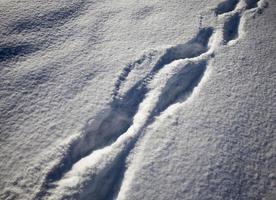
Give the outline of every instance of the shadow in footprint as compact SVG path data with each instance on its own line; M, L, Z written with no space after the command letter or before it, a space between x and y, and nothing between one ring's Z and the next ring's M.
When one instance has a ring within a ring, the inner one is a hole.
M228 0L224 1L219 4L218 5L215 9L215 14L218 15L226 13L234 10L236 6L239 1L237 0Z
M189 96L189 95L198 84L206 68L207 62L203 61L197 64L193 63L189 64L168 80L165 87L162 91L162 93L151 117L157 116L167 108L171 105L177 102L182 102L186 100Z
M208 45L209 39L211 36L213 32L213 28L209 27L200 30L198 34L192 39L188 42L183 44L180 44L170 48L166 49L163 55L157 60L156 64L154 64L152 69L151 72L142 79L142 82L148 80L165 65L170 63L175 60L195 57L200 55L208 50ZM117 96L120 89L120 87L123 81L125 81L130 72L134 69L134 67L141 64L146 60L150 60L156 53L157 52L151 52L151 53L147 55L143 55L141 58L134 62L126 66L121 74L115 84L115 88L113 92L113 96L115 97Z
M224 44L226 44L230 41L235 39L238 38L239 35L238 32L240 20L240 16L237 12L236 14L230 17L225 23L223 29L223 34Z
M246 5L246 9L249 9L256 8L258 5L259 0L245 0Z
M158 60L156 65L153 67L152 72L153 73L157 71L163 67L165 65L170 63L175 60L189 58L195 57L200 55L208 50L208 43L211 36L213 32L213 28L209 27L200 30L196 37L184 44L180 44L174 47L172 47L166 50L165 54Z

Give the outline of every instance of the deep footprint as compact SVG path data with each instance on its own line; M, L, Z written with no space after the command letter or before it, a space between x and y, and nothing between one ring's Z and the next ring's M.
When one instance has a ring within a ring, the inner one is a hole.
M162 91L162 95L160 97L159 101L156 106L152 115L151 118L158 115L166 109L171 105L177 102L182 102L186 100L189 96L189 95L198 84L201 79L203 75L207 65L207 61L203 61L197 64L193 63L189 64L168 80L165 87Z
M160 58L157 62L155 66L153 67L152 72L153 73L157 72L160 69L165 65L170 63L175 60L196 57L208 51L208 44L209 40L213 33L213 28L211 27L208 27L201 29L195 38L184 44L180 44L174 47L172 47L166 50L166 53L162 56Z
M157 61L153 66L151 72L145 76L142 80L145 81L149 79L156 73L165 65L170 63L175 60L195 57L207 51L208 51L208 43L211 36L213 32L213 28L209 27L208 27L201 29L197 35L192 39L186 43L177 45L173 47L167 49L165 52ZM148 55L144 55L139 59L132 63L126 66L121 74L115 84L115 88L113 92L113 96L117 98L118 92L119 94L120 87L123 81L125 81L130 72L134 69L134 67L141 64L147 60L149 60L154 56L155 52L153 52Z
M215 14L218 15L226 13L234 10L239 1L237 0L227 0L225 1L224 1L219 4L218 5L215 9Z
M258 5L259 0L245 0L246 5L246 9L249 9L256 8Z
M224 25L223 30L223 34L224 44L226 44L230 41L235 39L238 38L239 35L238 30L239 32L240 17L239 13L236 13L227 20Z

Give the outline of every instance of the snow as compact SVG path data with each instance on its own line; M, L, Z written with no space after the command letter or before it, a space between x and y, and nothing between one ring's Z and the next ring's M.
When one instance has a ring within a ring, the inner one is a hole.
M97 1L89 0L33 1L1 0L0 5L0 53L1 87L0 186L0 199L264 199L275 199L276 150L275 135L275 36L276 3L271 0L250 1L246 0L234 1L230 0L194 1Z

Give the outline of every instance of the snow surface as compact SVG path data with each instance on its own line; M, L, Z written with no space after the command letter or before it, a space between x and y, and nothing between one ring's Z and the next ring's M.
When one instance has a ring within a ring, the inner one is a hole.
M0 149L0 199L135 199L216 199L271 200L276 199L276 192L275 89L276 25L276 2L272 0L222 0L152 1L148 2L135 0L99 1L88 0L34 1L2 0L0 4L0 68L1 72L0 93L1 124Z

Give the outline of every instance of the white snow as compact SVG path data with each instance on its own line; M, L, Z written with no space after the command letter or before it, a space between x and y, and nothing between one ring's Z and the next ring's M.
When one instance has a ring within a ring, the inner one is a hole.
M275 101L276 3L272 0L233 0L141 1L134 0L100 1L89 0L35 1L1 0L0 5L0 68L1 72L0 93L0 199L121 199L230 199L276 199L276 184Z

